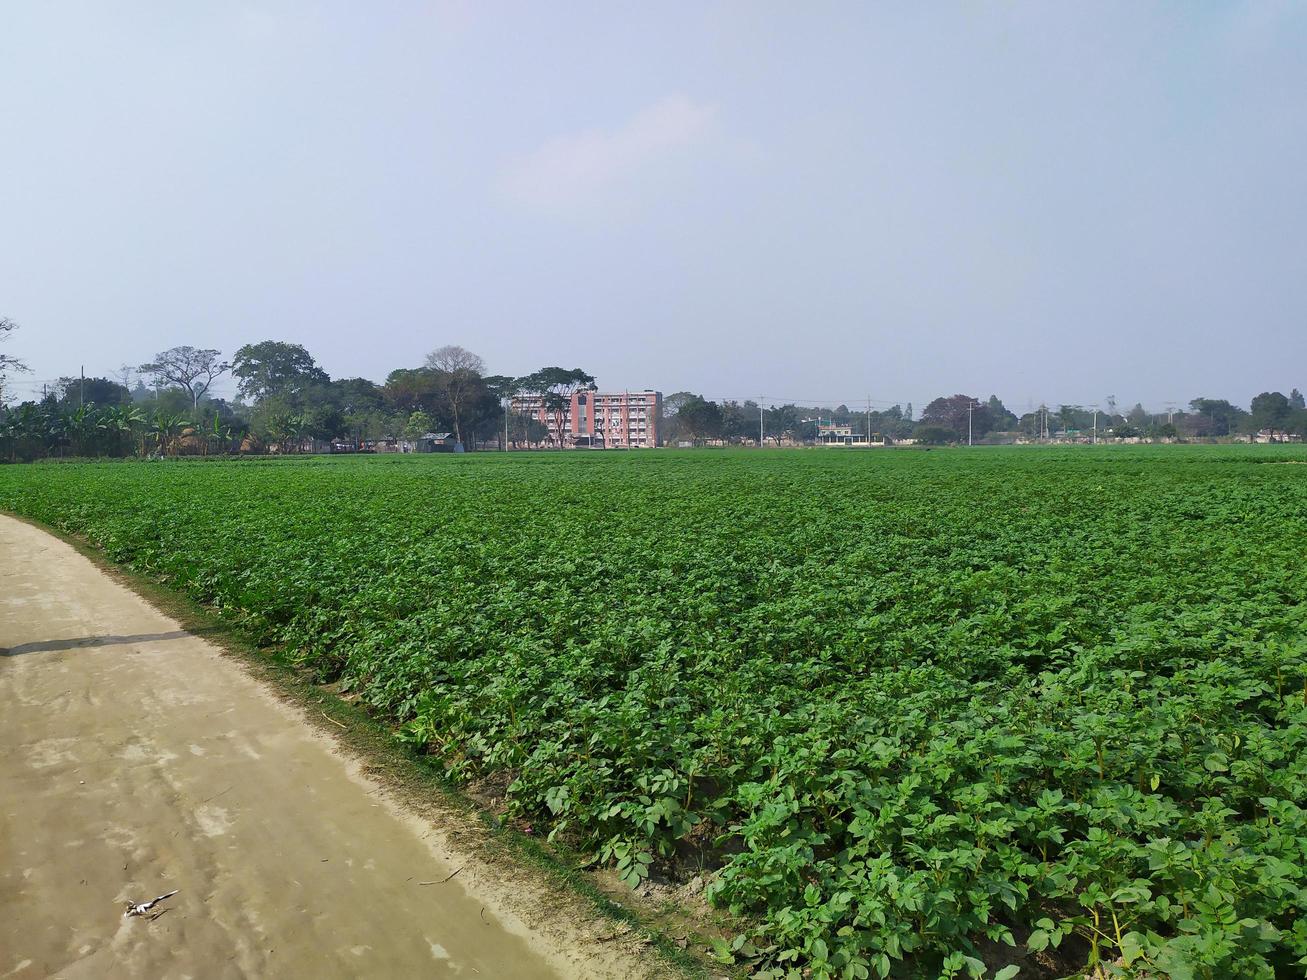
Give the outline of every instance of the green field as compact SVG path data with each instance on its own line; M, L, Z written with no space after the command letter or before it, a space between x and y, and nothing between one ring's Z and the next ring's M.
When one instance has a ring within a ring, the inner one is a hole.
M1307 473L1307 452L1266 447L1128 447L1054 450L657 452L0 466L0 507L88 537L116 561L165 579L354 690L459 780L500 779L515 812L617 867L628 880L708 871L710 897L746 923L735 961L782 975L1050 976L1092 969L1180 977L1301 976L1307 963Z

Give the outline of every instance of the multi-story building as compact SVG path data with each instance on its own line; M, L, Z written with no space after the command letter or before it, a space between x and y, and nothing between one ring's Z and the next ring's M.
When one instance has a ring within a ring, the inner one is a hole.
M567 448L648 448L659 446L659 426L662 415L662 392L647 390L607 393L591 390L580 390L573 393L569 401L557 409L548 408L544 396L536 394L516 396L512 399L511 408L515 413L530 415L545 426L549 443Z

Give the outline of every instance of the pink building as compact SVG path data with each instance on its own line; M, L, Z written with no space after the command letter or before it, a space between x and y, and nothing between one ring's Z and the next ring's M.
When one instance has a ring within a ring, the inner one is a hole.
M542 395L522 395L512 399L511 406L514 413L531 415L545 425L550 443L568 448L650 448L659 445L659 425L662 414L662 393L651 390L629 392L605 393L592 390L581 390L572 394L570 402L560 413L547 409Z

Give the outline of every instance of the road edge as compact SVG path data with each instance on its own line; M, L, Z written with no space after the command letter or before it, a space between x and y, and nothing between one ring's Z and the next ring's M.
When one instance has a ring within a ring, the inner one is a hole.
M727 976L735 972L708 959L708 934L691 931L706 925L687 912L656 914L632 901L624 902L596 881L597 876L575 863L581 856L568 854L499 820L393 737L393 729L315 680L274 648L258 646L238 624L143 572L116 563L90 539L21 513L0 508L0 513L62 541L116 582L221 651L279 701L296 711L307 726L333 743L367 780L380 785L385 801L405 817L434 825L461 849L492 867L530 875L533 886L559 900L552 917L581 943L587 942L573 913L579 905L596 924L605 923L611 928L590 938L591 943L620 940L635 966L646 968L630 975L667 976L697 980Z

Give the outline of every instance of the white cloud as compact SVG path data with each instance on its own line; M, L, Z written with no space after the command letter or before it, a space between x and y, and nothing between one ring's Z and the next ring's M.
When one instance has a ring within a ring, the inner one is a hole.
M712 129L716 107L696 102L684 96L674 94L642 110L620 127L610 130L593 130L552 139L509 165L499 176L498 188L507 198L544 211L567 211L613 201L623 189L638 186L637 175L650 166L703 139Z

